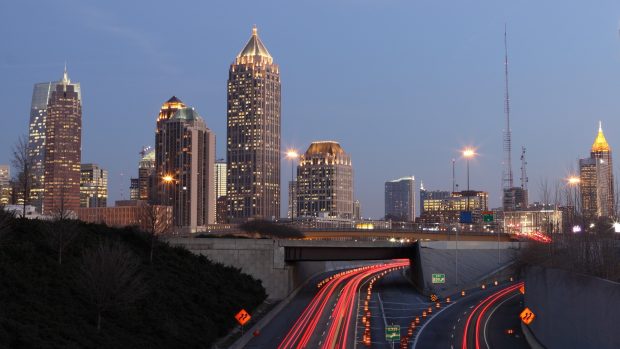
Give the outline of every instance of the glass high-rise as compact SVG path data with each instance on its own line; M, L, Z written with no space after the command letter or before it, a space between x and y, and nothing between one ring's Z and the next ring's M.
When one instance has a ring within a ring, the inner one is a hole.
M82 107L79 83L72 83L65 68L62 80L55 85L49 96L44 125L44 163L43 200L42 213L47 214L56 214L65 215L71 212L75 212L80 206L81 145Z
M214 185L215 137L202 118L193 108L187 106L177 98L173 96L161 108L157 123L155 154L155 165L159 202L164 205L173 207L173 225L186 232L196 232L198 227L215 223L215 190Z
M229 218L233 221L242 221L250 218L275 219L280 216L281 108L281 89L279 68L258 36L257 30L254 26L250 39L231 65L229 71L227 101L227 208Z
M416 217L415 210L415 178L412 176L385 182L385 215L386 219L389 219L408 222L414 222Z
M46 138L45 134L47 114L48 102L52 92L55 91L58 84L62 84L63 80L58 81L38 83L34 85L31 104L29 127L29 133L28 150L33 162L32 175L32 184L30 196L30 202L40 213L42 209L44 186L44 175L45 171L44 167ZM81 91L79 83L72 83L74 91L77 92L78 99L81 100ZM66 66L65 68L65 76L66 74Z
M88 208L95 207L107 207L108 187L108 171L95 164L81 164L81 171L80 196L80 206Z

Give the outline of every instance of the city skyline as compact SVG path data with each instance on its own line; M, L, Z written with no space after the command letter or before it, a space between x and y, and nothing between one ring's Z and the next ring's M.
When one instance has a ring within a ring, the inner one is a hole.
M481 156L471 164L472 189L489 190L491 207L499 206L501 198L501 136L503 120L503 23L507 21L511 47L511 124L514 148L528 147L528 169L533 202L538 198L537 184L540 178L560 179L577 172L576 158L586 157L592 129L600 118L605 123L611 148L618 145L615 132L620 126L615 117L620 107L612 95L618 80L618 55L617 19L607 13L618 13L618 4L608 3L578 15L574 8L557 9L564 17L598 16L602 19L588 28L571 28L546 17L542 38L532 37L532 31L542 27L542 16L552 9L543 7L540 15L527 19L517 5L507 8L505 17L470 27L467 19L459 19L440 30L421 30L424 24L409 24L397 15L392 27L385 28L366 20L374 10L383 19L395 14L389 5L366 4L355 11L361 18L350 28L340 28L334 33L316 27L316 20L301 20L298 26L284 20L275 22L267 9L244 15L216 37L210 26L224 25L220 20L199 31L207 39L200 41L192 33L139 31L121 16L110 16L111 28L123 28L148 38L178 35L202 48L209 47L209 68L196 68L206 63L197 58L176 60L164 54L146 63L144 69L130 70L141 59L125 60L118 68L118 59L113 57L108 67L101 60L96 67L87 59L92 48L87 45L80 51L71 51L70 40L46 51L51 55L21 59L33 46L4 59L1 68L12 88L0 94L11 115L1 133L0 163L9 163L11 146L19 135L27 132L29 101L34 83L54 80L66 58L71 72L85 87L84 105L83 162L95 162L110 170L110 202L120 198L121 185L128 199L129 177L134 173L139 149L144 145L152 145L152 117L162 100L173 94L182 95L204 115L218 137L217 156L223 157L225 134L225 70L253 24L257 23L265 40L283 70L282 148L293 147L299 149L314 139L337 139L356 160L355 194L364 206L363 216L382 217L383 182L412 173L431 189L449 189L451 185L451 160L462 146L475 145ZM371 52L369 57L382 62L413 53L413 68L408 73L381 69L367 73L363 79L354 75L358 62L345 69L339 64L361 40L356 33L381 45L382 55ZM86 12L98 19L96 13L112 13L110 9L82 6L71 9L61 2L61 17ZM282 162L282 217L286 210L288 166ZM108 46L113 38L130 39L113 30L94 33ZM346 10L337 4L334 16L318 13L328 28L335 25L335 17ZM399 86L395 95L386 95L377 87L389 83ZM464 185L464 162L457 161L457 183ZM339 93L324 84L325 78L338 77ZM471 91L464 91L478 74L486 81ZM167 81L165 88L154 86L156 72L161 72ZM116 136L115 121L129 119L125 130ZM408 39L416 43L414 52L401 47L398 41ZM137 40L118 43L143 54ZM169 60L168 65L179 70L171 73L152 61ZM428 68L430 56L449 63ZM130 95L133 99L112 103L115 94ZM386 121L400 124L402 131L377 124ZM398 81L399 74L415 81L402 87ZM367 144L365 135L369 131L381 141ZM425 154L420 150L436 141L434 150ZM552 50L545 50L542 41L556 43ZM474 45L478 55L466 50L466 43ZM329 60L316 53L322 48L329 53ZM442 22L455 18L455 14L448 12ZM284 27L295 28L294 33L281 33ZM447 83L447 90L438 93L437 87ZM547 143L563 145L557 149L546 147ZM292 39L303 35L303 46ZM443 7L427 5L430 10L439 11ZM380 43L381 37L391 37L386 44ZM107 78L96 72L101 65ZM558 27L550 31L548 20ZM405 155L406 161L393 161ZM22 38L33 34L25 30ZM424 133L431 133L442 137L430 137ZM533 50L540 54L527 57ZM439 119L436 127L428 126Z

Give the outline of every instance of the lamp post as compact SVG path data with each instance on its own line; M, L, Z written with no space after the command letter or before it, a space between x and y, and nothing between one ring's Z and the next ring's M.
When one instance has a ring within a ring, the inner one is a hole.
M568 185L572 188L574 196L573 209L573 214L571 222L571 225L574 225L577 211L577 189L580 184L580 178L576 176L570 176L567 180Z
M296 150L292 149L289 149L286 154L286 158L290 160L291 166L291 185L289 188L289 204L291 208L291 221L295 220L294 219L295 213L295 207L293 207L293 196L294 174L294 160L298 158L300 156L299 155Z
M462 155L466 160L467 187L466 198L466 211L469 212L469 203L470 199L469 194L470 186L469 163L470 158L473 158L476 154L474 148L468 147L462 151ZM458 235L458 231L461 225L462 224L458 224L459 227L457 228L455 236L456 236L456 242L455 265L455 282L458 287L458 240L459 242Z

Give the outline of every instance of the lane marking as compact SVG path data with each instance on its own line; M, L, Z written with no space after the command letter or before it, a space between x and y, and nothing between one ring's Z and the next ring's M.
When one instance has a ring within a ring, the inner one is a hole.
M505 303L516 296L520 295L520 293L517 293L498 304L489 314L485 322L483 330L483 334L485 342L487 348L491 348L490 347L487 337L487 329L488 323L491 318L496 310L498 309Z

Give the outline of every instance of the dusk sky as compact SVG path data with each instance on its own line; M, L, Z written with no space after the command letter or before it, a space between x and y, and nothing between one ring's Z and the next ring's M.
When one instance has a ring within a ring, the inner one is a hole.
M428 189L451 189L451 161L463 146L474 145L480 155L471 165L471 188L490 191L490 206L500 206L504 88L503 24L508 25L514 173L516 184L520 176L519 150L523 144L527 149L530 196L537 200L540 179L557 180L577 169L577 158L587 156L600 120L613 151L620 151L620 74L619 1L401 1L396 0L284 1L58 1L3 1L0 5L0 31L4 40L0 54L0 103L2 110L0 133L0 164L10 163L12 144L27 131L33 83L60 80L66 59L71 80L81 83L83 103L82 163L96 163L109 170L109 203L129 195L129 178L137 175L138 153L143 145L153 145L156 116L162 103L174 94L197 110L217 136L217 157L225 158L226 122L226 86L229 66L250 37L253 23L280 69L282 84L282 149L293 147L304 152L312 140L336 140L351 155L355 173L355 196L361 201L363 217L383 217L384 181L412 175ZM286 183L290 178L290 162L282 160L283 214L286 209ZM457 182L465 187L465 162L457 161Z

